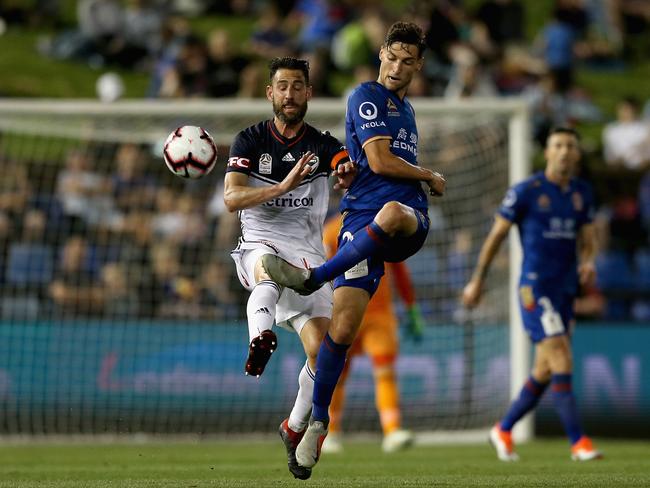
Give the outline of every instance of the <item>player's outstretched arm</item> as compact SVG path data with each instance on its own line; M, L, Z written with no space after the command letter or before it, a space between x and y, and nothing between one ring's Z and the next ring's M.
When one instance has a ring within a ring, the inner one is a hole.
M311 152L306 152L298 161L287 175L282 182L266 187L252 187L248 185L248 175L236 172L230 172L226 174L224 185L224 203L230 212L241 210L255 206L273 199L290 191L296 188L309 173L311 168L307 163L315 154Z
M579 264L578 271L581 285L588 285L592 284L596 276L595 265L594 263L598 248L595 226L592 222L581 227L578 239Z
M387 138L373 139L363 146L365 152L367 157L369 166L374 173L384 176L396 178L412 179L426 182L430 189L430 193L436 196L440 196L444 194L446 182L442 175L429 169L416 166L393 154L390 148L390 139Z
M481 249L475 270L469 282L464 288L461 300L466 307L474 307L479 303L482 293L483 284L490 266L504 239L508 233L513 223L497 214L494 223Z

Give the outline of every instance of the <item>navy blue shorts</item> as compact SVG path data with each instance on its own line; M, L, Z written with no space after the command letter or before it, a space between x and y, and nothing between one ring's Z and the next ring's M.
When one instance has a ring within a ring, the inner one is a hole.
M430 221L427 215L418 210L414 209L418 222L418 229L413 235L406 237L394 237L383 247L381 251L358 264L343 274L334 279L334 287L347 286L365 289L372 296L376 290L384 273L384 262L401 262L416 253L423 245L427 237L430 225ZM343 224L338 239L339 249L347 244L354 234L371 223L379 210L358 210L346 212L343 217Z
M536 283L521 282L519 286L519 301L523 325L532 342L536 343L548 337L569 334L573 319L573 309L574 295L559 290L555 290L550 287L543 287Z

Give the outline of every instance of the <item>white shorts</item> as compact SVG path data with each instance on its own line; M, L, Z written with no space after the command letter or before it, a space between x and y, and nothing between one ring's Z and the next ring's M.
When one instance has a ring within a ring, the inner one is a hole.
M333 290L331 284L327 282L324 286L309 296L303 296L288 288L283 289L276 307L276 325L289 330L294 330L299 334L307 321L313 318L322 317L330 319L332 314ZM254 274L255 264L265 254L275 254L297 266L303 261L315 266L313 256L302 256L294 249L282 248L274 242L265 243L260 241L248 242L240 242L236 249L230 253L235 263L239 280L243 287L251 292L255 284Z

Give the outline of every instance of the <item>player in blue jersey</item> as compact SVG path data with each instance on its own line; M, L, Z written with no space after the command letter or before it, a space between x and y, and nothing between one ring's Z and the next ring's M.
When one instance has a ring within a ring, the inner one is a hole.
M427 184L432 195L443 195L446 181L440 174L417 165L418 135L413 107L405 97L413 76L422 68L425 44L422 30L413 23L398 22L391 26L379 53L380 67L377 81L362 83L349 96L346 117L346 146L351 158L357 165L357 175L342 201L343 224L339 237L339 248L336 254L322 265L307 270L298 268L272 255L263 258L263 265L268 274L278 283L307 295L334 279L334 304L332 322L318 353L312 413L308 428L296 451L296 457L300 466L311 467L316 464L329 423L328 410L334 389L345 363L346 354L355 337L370 298L376 289L384 272L384 262L400 262L419 250L425 241L429 227L427 194L422 188L422 182Z
M572 361L570 335L573 322L573 303L580 284L587 284L595 278L594 258L596 253L595 230L592 222L593 206L592 190L588 182L572 177L580 157L578 133L568 128L555 128L549 135L545 150L546 168L508 190L480 252L477 265L471 279L464 289L462 299L465 306L474 307L479 303L487 270L513 223L518 226L523 250L523 260L519 285L520 308L525 329L535 346L535 357L531 375L503 419L491 429L489 438L501 461L517 461L518 457L513 448L511 430L516 422L535 407L550 383L555 406L572 446L571 459L585 461L601 457L581 428L572 389Z

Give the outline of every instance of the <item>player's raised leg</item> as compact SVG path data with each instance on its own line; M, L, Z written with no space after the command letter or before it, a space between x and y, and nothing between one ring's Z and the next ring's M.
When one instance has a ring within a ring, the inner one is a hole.
M278 256L269 254L263 257L262 264L270 277L279 284L290 288L303 295L307 295L320 288L325 282L330 281L347 271L357 264L373 255L381 254L391 245L395 238L410 237L418 231L420 222L413 208L392 200L384 205L369 224L358 230L348 239L345 246L340 246L335 255L320 266L310 269L299 268L289 263Z
M249 334L249 353L245 365L245 374L257 377L261 376L269 359L277 347L277 338L272 329L275 320L276 308L281 292L280 287L267 276L262 267L260 259L254 252L245 259L254 259L254 274L256 282L252 290L247 303L247 314Z

